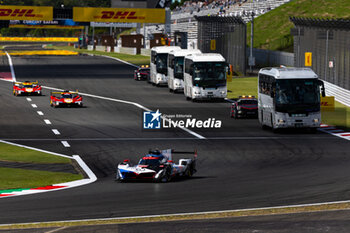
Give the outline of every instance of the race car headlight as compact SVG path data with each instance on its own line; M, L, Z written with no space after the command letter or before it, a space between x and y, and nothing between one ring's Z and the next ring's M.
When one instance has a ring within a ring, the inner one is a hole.
M56 105L59 105L61 103L58 101L56 101Z
M141 74L139 73L136 75L139 77L141 77Z
M319 121L320 120L316 118L314 119L313 120L314 123L318 123Z

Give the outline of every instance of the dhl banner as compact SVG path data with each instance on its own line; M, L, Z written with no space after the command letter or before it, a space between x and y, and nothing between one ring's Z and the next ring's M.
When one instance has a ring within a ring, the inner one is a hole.
M0 20L53 20L53 7L46 7L24 6L16 6L0 5Z
M77 55L80 53L71 51L63 50L43 50L41 51L16 51L8 52L9 55L14 56L28 56L45 55L53 55L57 56L58 55L66 55L64 56L73 55ZM6 54L7 53L1 52L0 51L0 56L5 56Z
M74 37L41 37L43 38L37 37L0 37L0 42L39 42L78 42L78 38Z
M130 8L99 8L77 7L73 7L73 20L77 22L123 22L128 23L132 22L137 23L165 23L165 9L152 9Z
M332 111L334 111L335 105L334 96L330 96L322 97L321 95L321 110Z

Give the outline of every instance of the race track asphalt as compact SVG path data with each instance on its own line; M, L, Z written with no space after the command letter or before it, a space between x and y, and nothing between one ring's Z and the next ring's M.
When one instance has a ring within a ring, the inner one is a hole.
M155 87L144 82L133 81L133 67L111 59L93 56L45 57L24 57L12 57L17 80L38 80L43 86L72 90L104 97L135 102L153 110L159 109L162 114L185 113L199 119L215 118L222 121L222 129L192 129L207 139L200 139L180 129L170 130L147 131L142 129L142 110L133 105L92 97L84 97L84 108L50 108L49 103L50 90L44 90L44 96L29 98L33 99L29 103L25 97L16 97L12 95L10 82L0 81L0 139L69 155L79 154L99 178L95 183L77 188L41 194L0 199L0 224L12 223L135 216L263 207L344 200L350 200L350 145L349 141L319 132L312 134L300 131L284 132L275 134L269 130L262 130L256 119L244 119L234 120L229 117L229 102L206 102L194 103L186 100L182 94L169 93L167 88ZM150 183L114 183L115 165L127 157L135 162L151 148L186 150L198 150L198 171L193 178L186 180L177 180L166 184ZM67 141L71 147L67 148L62 145L61 140ZM58 129L62 135L54 135L51 129ZM46 125L43 119L49 119L52 124ZM4 63L0 71L9 70ZM45 116L39 116L36 111L42 111ZM30 104L36 104L38 108L33 108Z

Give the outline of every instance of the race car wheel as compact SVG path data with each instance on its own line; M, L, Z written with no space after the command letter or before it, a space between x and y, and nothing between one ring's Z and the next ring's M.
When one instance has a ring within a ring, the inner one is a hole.
M185 172L185 176L187 177L191 177L193 173L192 174L192 169L188 168Z
M121 182L122 181L120 176L119 171L117 171L115 179L115 181Z

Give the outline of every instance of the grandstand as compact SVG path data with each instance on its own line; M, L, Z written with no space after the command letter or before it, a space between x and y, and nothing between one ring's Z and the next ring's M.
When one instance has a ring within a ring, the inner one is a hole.
M188 40L188 48L197 48L197 34L198 36L197 22L194 16L211 16L218 15L223 17L228 16L240 16L246 23L250 21L252 16L257 17L292 0L253 0L255 1L247 0L221 0L208 3L204 1L186 1L182 6L178 7L172 11L171 20L172 21L171 30L172 38L175 31L187 32ZM160 33L164 31L164 25L146 25L146 34ZM141 33L145 32L142 28Z

